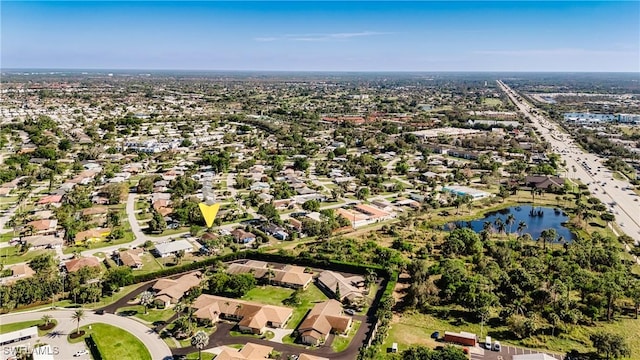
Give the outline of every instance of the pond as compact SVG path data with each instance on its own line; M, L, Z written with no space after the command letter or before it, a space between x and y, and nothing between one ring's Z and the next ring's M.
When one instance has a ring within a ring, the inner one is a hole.
M468 221L459 221L451 223L457 227L469 227L478 233L483 230L485 222L490 222L495 232L496 230L495 222L499 217L505 224L505 231L509 232L509 225L506 225L506 221L509 214L513 214L515 220L511 228L512 233L516 232L520 221L524 221L527 226L522 233L529 233L534 240L540 237L541 232L546 229L552 228L556 230L558 236L568 241L575 239L575 235L567 228L562 224L568 222L569 218L562 210L556 208L544 207L533 207L530 205L523 205L519 206L515 206L492 212L487 213L484 218Z

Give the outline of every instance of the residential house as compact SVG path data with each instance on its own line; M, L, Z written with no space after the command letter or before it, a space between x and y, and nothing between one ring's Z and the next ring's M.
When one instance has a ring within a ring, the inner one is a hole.
M118 256L120 264L121 265L127 266L135 270L143 268L143 263L140 256L144 251L141 247L136 249L127 250L123 251L120 251L117 256Z
M75 272L79 270L84 267L91 267L100 268L100 262L97 258L93 257L81 257L83 258L78 258L70 260L64 263L65 268L68 273Z
M313 275L305 272L303 267L291 265L287 265L282 268L270 268L267 263L261 261L249 260L243 264L239 263L234 263L229 265L227 272L231 274L235 274L246 273L251 274L257 279L267 279L271 284L298 289L306 289L313 279Z
M40 199L37 204L40 205L48 205L50 204L55 206L57 203L58 205L62 202L63 195L49 195Z
M180 251L184 251L188 253L193 251L193 245L187 240L178 240L174 241L156 244L154 249L157 255L164 258L177 253Z
M107 237L110 233L110 229L104 228L93 228L88 230L77 233L75 237L75 244L91 243L103 241L103 239Z
M63 246L64 242L62 238L57 237L54 235L34 235L32 236L25 236L21 238L21 242L22 241L26 243L34 250L38 249L51 248L58 248Z
M222 346L220 353L213 360L254 360L269 359L270 355L273 350L273 347L251 343L247 343L241 348L243 349L238 349L226 346Z
M52 235L56 233L56 230L58 221L55 219L43 219L39 220L32 221L26 224L27 228L32 228L34 233L40 235Z
M238 321L238 327L241 331L256 334L262 334L267 327L276 328L283 328L291 316L294 310L286 307L270 305L265 305L247 301L211 295L201 294L193 304L193 308L196 310L194 314L197 319L208 321L214 323L221 319L234 321Z
M166 308L173 304L175 304L193 288L199 285L203 279L201 272L194 272L184 275L177 279L159 279L152 287L152 289L155 293L154 304L160 307Z
M232 229L231 234L236 242L246 244L250 243L256 240L256 236L252 233L251 233L239 228L237 228L233 230Z
M275 237L276 239L281 240L285 240L287 239L289 235L285 230L285 229L281 227L274 224L266 224L262 226L262 230L266 233Z
M14 265L9 268L11 271L11 275L7 277L0 278L0 284L7 285L12 283L22 278L27 278L33 276L36 272L28 266L30 265L23 263L21 264Z
M298 358L298 360L331 360L328 358L320 357L303 353L301 353Z
M327 292L335 297L338 288L339 296L339 300L342 302L346 301L351 303L362 298L364 291L364 279L362 276L356 275L348 277L344 277L342 274L328 270L325 270L319 274L317 281L318 285Z
M535 187L536 189L545 190L560 189L564 188L564 179L560 177L554 176L525 176L525 184L529 187Z
M298 327L298 332L303 343L311 345L319 345L323 343L330 333L344 334L348 331L352 324L352 317L343 315L343 308L341 303L336 300L332 299L330 300L316 304L308 313L304 320Z

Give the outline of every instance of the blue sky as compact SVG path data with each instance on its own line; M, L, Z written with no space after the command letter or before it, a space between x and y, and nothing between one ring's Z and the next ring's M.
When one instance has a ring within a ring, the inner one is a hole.
M383 2L127 2L70 1L66 2L1 1L1 68L163 69L232 70L355 71L640 71L640 1L608 1L466 2L459 1Z

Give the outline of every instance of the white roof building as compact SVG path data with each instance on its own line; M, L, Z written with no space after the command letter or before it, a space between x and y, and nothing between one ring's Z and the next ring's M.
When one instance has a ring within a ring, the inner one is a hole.
M177 240L172 242L160 243L155 245L155 250L158 254L158 255L162 257L166 257L183 250L186 252L190 252L193 251L193 245L189 241L185 240Z

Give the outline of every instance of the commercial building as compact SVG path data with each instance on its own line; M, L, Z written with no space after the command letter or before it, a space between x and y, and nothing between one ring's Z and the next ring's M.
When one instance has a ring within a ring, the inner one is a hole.
M490 197L490 193L479 190L464 186L446 186L442 188L442 191L452 193L456 195L461 196L469 195L474 200Z

